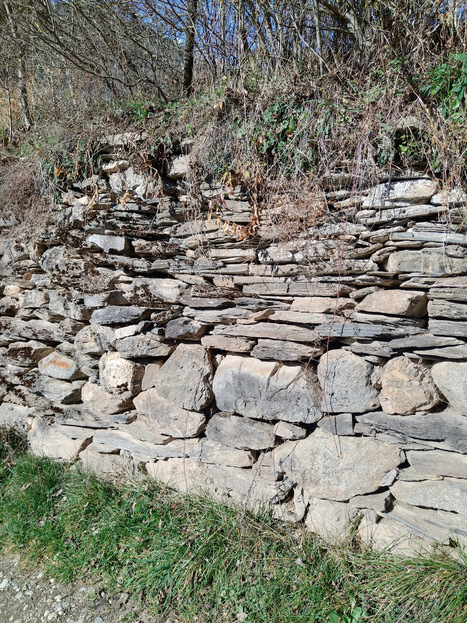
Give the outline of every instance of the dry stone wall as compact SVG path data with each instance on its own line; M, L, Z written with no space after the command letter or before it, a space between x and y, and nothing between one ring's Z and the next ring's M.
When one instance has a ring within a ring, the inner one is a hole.
M199 209L188 208L188 154L173 159L167 175L155 180L134 170L117 152L118 137L109 143L107 161L99 175L63 195L55 226L37 234L28 246L3 243L1 265L0 424L26 430L33 453L74 461L101 474L114 475L139 469L181 491L201 491L254 508L266 502L279 519L305 523L311 530L329 537L344 536L352 523L363 540L378 547L415 548L424 541L467 543L467 238L462 229L467 199L461 191L443 195L434 179L416 178L384 182L359 195L330 187L326 199L330 207L327 222L287 241L279 239L273 211L263 213L256 236L245 235L257 213L241 189L203 180L196 189Z

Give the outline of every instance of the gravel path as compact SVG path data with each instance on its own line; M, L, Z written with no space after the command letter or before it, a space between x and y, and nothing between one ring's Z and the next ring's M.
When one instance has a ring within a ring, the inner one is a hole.
M135 623L161 623L160 619L149 617L143 613L135 611L128 601L128 596L124 594L109 596L94 586L75 584L64 585L57 582L52 578L45 578L42 572L36 568L22 566L18 557L9 556L0 557L0 623L45 623L49 622L64 623L120 623L124 621ZM177 623L173 618L163 623Z

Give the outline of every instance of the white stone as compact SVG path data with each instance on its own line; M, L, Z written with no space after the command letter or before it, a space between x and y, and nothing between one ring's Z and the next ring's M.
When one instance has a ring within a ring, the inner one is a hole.
M119 353L111 352L103 355L99 361L100 380L101 384L106 391L119 394L127 392L134 396L140 389L142 380L144 373L144 366L122 358Z
M458 363L445 361L434 365L431 371L434 381L437 386L447 399L452 407L461 414L467 415L467 362Z

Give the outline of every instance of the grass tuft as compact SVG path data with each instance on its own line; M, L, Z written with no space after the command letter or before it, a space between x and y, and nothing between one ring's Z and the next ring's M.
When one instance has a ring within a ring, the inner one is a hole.
M47 571L64 582L92 577L110 592L127 592L152 614L172 612L187 619L207 622L236 620L238 614L247 615L246 621L261 623L305 622L354 623L365 620L384 623L406 622L417 623L464 623L467 619L467 557L458 549L452 556L442 548L419 558L398 558L360 548L357 542L333 547L299 528L290 528L275 521L266 515L256 516L205 498L185 497L151 481L121 484L112 484L50 460L19 454L2 473L3 484L0 494L0 545L18 550L29 560L41 563ZM6 447L2 438L0 457L3 462Z

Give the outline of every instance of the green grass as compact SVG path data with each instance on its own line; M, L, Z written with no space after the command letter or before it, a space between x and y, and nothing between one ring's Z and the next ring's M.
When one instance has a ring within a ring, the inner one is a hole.
M239 613L248 614L247 621L274 623L304 622L355 623L362 620L391 623L464 623L467 619L467 557L457 550L457 557L440 550L421 558L404 559L367 551L354 541L338 547L328 545L299 528L281 525L265 515L257 516L205 499L184 497L150 481L117 485L102 481L59 463L22 454L12 457L11 447L0 442L0 546L18 551L28 560L41 563L47 572L64 581L93 577L109 591L129 593L153 614L172 612L190 620L205 622L234 621Z

